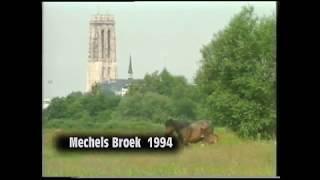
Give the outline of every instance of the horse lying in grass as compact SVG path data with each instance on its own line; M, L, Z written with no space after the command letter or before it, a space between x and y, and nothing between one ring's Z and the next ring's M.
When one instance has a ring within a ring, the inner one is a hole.
M184 121L179 121L170 119L165 122L165 127L166 129L165 134L168 135L173 135L174 131L177 135L178 139L182 144L187 145L190 143L194 143L202 141L208 144L213 144L217 143L218 139L218 135L214 134L214 129L211 122L206 120L202 120L191 123Z

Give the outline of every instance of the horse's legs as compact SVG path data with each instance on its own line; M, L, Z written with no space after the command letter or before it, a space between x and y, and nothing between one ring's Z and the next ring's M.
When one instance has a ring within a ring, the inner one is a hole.
M200 128L200 136L201 138L205 138L206 134L206 132L204 128Z
M214 134L212 135L210 135L205 138L207 139L205 139L208 144L216 144L217 143L219 139L218 135Z
M214 144L213 139L213 135L209 134L211 135L207 135L204 139L205 143L210 144Z
M183 138L183 143L185 146L189 146L189 143L187 139L185 138Z

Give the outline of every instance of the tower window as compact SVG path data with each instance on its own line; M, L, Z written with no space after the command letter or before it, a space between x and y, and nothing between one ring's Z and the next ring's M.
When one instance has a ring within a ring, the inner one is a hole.
M93 58L97 58L98 54L97 55L98 51L98 41L97 36L98 38L98 33L97 31L94 35L92 44L93 46L92 50L93 56Z
M102 30L101 33L101 41L102 47L101 45L102 49L101 51L102 55L102 58L104 58L104 30Z
M110 58L110 30L108 30L108 58Z

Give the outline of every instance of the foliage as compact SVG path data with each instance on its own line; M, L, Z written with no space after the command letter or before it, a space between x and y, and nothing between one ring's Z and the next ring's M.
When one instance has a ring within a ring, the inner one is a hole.
M55 121L59 122L65 119L65 121L73 121L69 123L61 123L61 127L65 125L67 127L71 126L70 123L75 127L77 127L76 123L84 123L89 125L94 122L107 122L111 120L130 121L144 121L158 123L162 123L171 117L188 120L195 119L198 113L199 92L197 88L193 85L188 84L186 79L182 76L174 76L165 69L160 73L156 72L147 75L142 80L134 81L129 88L128 95L123 97L117 96L113 93L108 92L99 85L95 85L90 93L83 94L79 92L74 92L66 97L56 98L53 99L51 104L44 112L44 117L45 121ZM56 123L51 122L46 126L51 127L57 127Z
M94 85L90 93L73 92L66 97L54 98L49 106L43 113L44 122L46 127L89 128L118 127L119 124L128 123L132 125L139 122L162 124L170 117L183 120L194 120L205 119L212 120L215 126L225 126L236 132L242 137L269 138L275 135L276 125L276 25L275 16L263 17L254 16L254 9L249 6L243 8L241 12L234 16L224 29L215 34L211 42L201 49L202 56L201 65L195 79L195 84L191 84L182 76L173 75L165 69L148 74L142 80L135 80L130 84L128 94L123 97L117 96L112 92L102 88L99 84Z
M123 152L95 153L85 154L78 152L62 153L56 150L54 144L55 136L61 132L54 129L45 129L43 133L44 145L43 153L44 163L44 176L79 176L94 177L126 176L130 177L145 176L160 176L164 177L173 176L179 177L180 176L224 176L228 177L233 176L264 176L275 176L276 170L277 159L275 155L276 151L276 146L273 141L255 141L242 139L232 132L224 128L217 128L215 133L219 134L220 140L218 144L201 146L201 144L192 144L177 153L139 153ZM109 121L111 129L100 129L104 132L123 133L125 128L126 131L133 130L129 133L151 133L161 128L161 125L152 125L146 122L128 121L130 122L121 121L113 122ZM81 130L75 129L73 130L63 130L64 133L73 133L75 130L79 133L100 133L100 130Z
M244 7L241 12L234 17L226 28L215 35L214 39L201 50L203 58L201 62L202 65L197 74L196 82L201 90L207 97L205 105L212 117L221 124L231 128L242 136L249 137L255 137L260 136L266 138L272 136L275 132L275 124L276 118L275 114L276 104L276 78L275 74L276 62L276 25L275 16L259 18L255 16L253 7Z
M111 119L111 114L117 106L120 101L120 97L111 94L107 95L102 93L95 94L91 93L87 94L83 94L79 92L74 92L67 96L68 97L63 97L59 98L59 97L53 99L49 106L44 112L44 120L49 121L59 119L73 120L100 121L107 121Z
M171 99L166 96L155 93L149 92L148 92L144 94L136 94L128 96L123 98L119 105L117 109L118 118L127 120L128 119L143 119L149 121L158 122L162 122L168 119L168 117L172 114L171 111L172 102Z
M135 102L127 103L133 105L131 104L140 103L132 109L136 109L138 111L142 110L146 113L140 113L145 115L141 117L155 119L155 122L162 121L166 120L169 116L174 117L180 119L196 119L197 109L197 105L199 102L200 96L197 90L197 87L188 83L186 79L182 76L175 76L171 74L164 68L161 73L155 72L151 74L146 74L143 80L135 82L130 86L128 94L128 98L136 98ZM162 118L161 120L158 118Z

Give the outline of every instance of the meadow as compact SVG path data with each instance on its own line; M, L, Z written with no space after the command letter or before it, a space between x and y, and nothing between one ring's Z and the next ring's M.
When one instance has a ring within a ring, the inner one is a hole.
M130 153L126 152L116 153L95 153L89 152L85 153L73 152L63 153L56 150L54 144L54 138L58 133L67 132L122 132L124 130L116 127L110 128L110 130L72 130L52 128L44 128L43 133L43 176L95 177L113 177L160 176L164 177L173 176L262 176L276 176L276 145L274 140L250 140L242 139L237 136L231 131L225 128L216 128L215 131L219 135L220 139L217 144L201 146L201 143L194 144L176 153L171 154L155 153ZM138 126L131 129L130 133L139 132L143 132L147 133L156 130L160 132L164 130L154 124L154 127L144 129Z
M269 16L258 16L254 10L254 6L243 6L240 12L234 15L226 26L213 34L211 40L200 49L194 50L201 53L200 65L192 81L176 72L170 72L165 68L161 71L152 72L148 69L144 70L145 74L143 79L135 79L129 82L129 89L125 96L116 96L114 92L101 83L94 84L89 92L72 92L66 96L52 98L48 107L43 110L43 176L97 177L170 176L265 176L276 176L276 146L275 139L277 130L276 71L276 12ZM203 146L199 143L189 146L174 154L152 153L94 153L90 152L84 153L75 152L63 153L56 150L53 139L60 133L76 132L81 133L132 133L164 133L164 123L170 118L181 120L209 120L214 126L215 132L220 137L217 144Z

